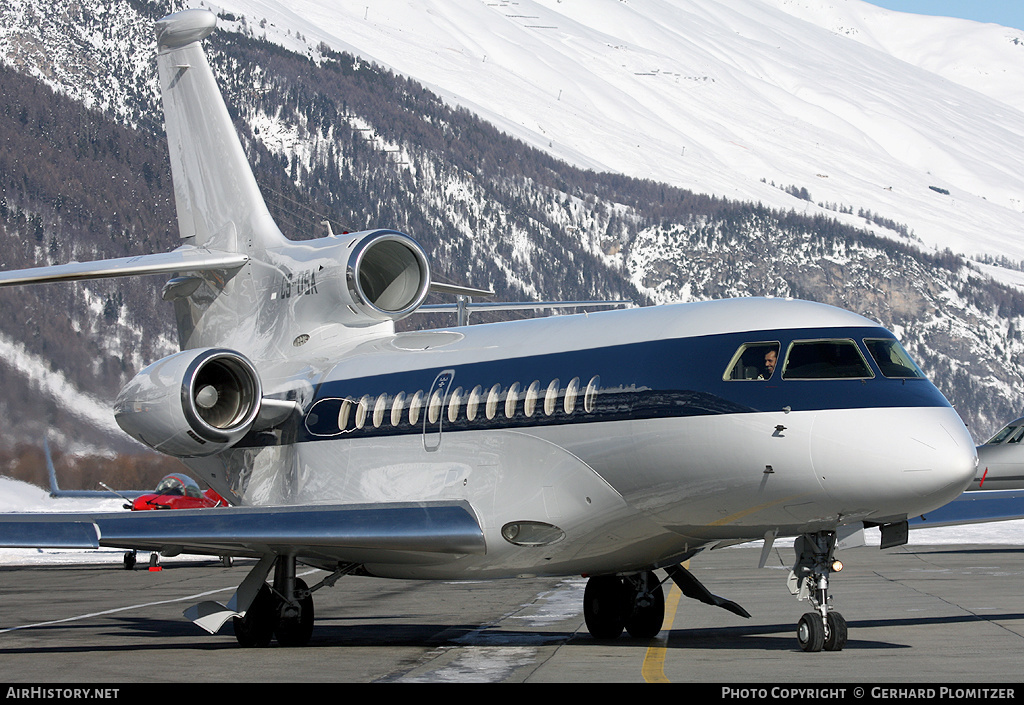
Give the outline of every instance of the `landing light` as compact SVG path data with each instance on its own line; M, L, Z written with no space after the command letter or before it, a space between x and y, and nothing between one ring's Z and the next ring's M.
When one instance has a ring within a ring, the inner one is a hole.
M841 561L835 560L832 564L831 568L832 572L839 572L843 569L843 565Z

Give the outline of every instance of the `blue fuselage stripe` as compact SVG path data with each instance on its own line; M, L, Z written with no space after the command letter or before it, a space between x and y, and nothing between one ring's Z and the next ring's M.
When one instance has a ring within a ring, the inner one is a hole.
M943 395L926 379L889 379L883 376L863 345L863 338L893 338L884 328L819 328L756 331L662 340L461 364L459 351L453 352L449 363L428 368L325 381L317 387L314 401L296 432L299 441L418 433L527 427L626 420L751 413L788 409L794 411L884 407L949 407ZM857 341L874 377L863 379L783 380L778 372L769 380L726 380L724 374L738 348L745 343L778 341L783 356L790 342L811 339L848 339ZM445 369L453 372L438 419L429 423L427 407L431 388ZM475 419L467 419L466 402L471 390L479 385L483 394ZM487 392L497 383L501 388L500 404L492 419L485 412ZM418 390L426 397L415 425L408 423L409 401ZM538 381L539 397L531 415L526 415L524 397L532 382ZM519 395L512 418L506 417L505 395L514 383L519 384ZM449 392L462 388L461 406L454 421L448 419ZM570 414L564 407L566 389L572 379L578 379L578 397ZM545 392L553 380L558 380L559 392L551 414L544 410ZM391 423L392 404L398 393L405 393L405 403L398 426ZM382 393L386 395L383 416L377 428L372 421L375 407ZM584 406L587 384L596 378L600 385L587 410ZM345 430L337 424L342 402L347 399L350 405ZM357 404L364 399L360 426L356 425ZM344 375L344 366L337 367L332 376ZM436 352L433 361L444 359Z

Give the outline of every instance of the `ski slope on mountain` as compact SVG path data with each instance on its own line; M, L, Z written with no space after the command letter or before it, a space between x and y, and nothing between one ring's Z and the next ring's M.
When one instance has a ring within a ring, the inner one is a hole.
M418 80L450 102L468 108L505 131L572 164L665 182L696 191L811 213L820 212L863 226L862 210L908 226L925 247L1024 261L1024 173L1024 88L1018 79L1024 69L1024 31L966 21L895 13L855 0L544 0L447 2L432 0L337 4L328 0L221 0L215 5L236 19L221 23L314 56L320 41ZM781 189L804 188L811 200L799 200Z

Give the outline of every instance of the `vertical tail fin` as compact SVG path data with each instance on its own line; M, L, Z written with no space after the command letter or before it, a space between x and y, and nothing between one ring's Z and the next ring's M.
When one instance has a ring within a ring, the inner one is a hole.
M156 22L157 59L180 235L191 244L232 252L249 252L280 244L285 240L269 214L200 43L216 26L216 16L207 10L193 9L172 14Z

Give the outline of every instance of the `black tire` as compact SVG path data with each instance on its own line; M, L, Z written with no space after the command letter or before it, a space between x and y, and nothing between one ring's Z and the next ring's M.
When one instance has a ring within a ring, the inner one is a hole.
M243 617L233 617L233 623L236 639L241 646L248 648L254 647L261 648L268 646L274 634L277 624L278 611L276 601L269 587L264 584Z
M596 576L589 579L584 593L584 615L588 630L595 639L608 640L617 638L623 631L625 624L626 591L620 578L613 575Z
M635 638L650 639L656 636L661 630L664 622L665 612L665 602L663 590L656 577L651 573L647 578L647 584L655 586L650 595L650 603L643 606L635 606L630 617L625 620L625 628L631 636Z
M840 613L834 612L829 612L827 616L828 634L824 641L823 648L827 651L841 651L846 644L848 636L848 630L846 622Z
M136 563L136 553L133 551L127 551L124 555L123 564L125 570L134 570Z
M818 652L822 650L825 639L825 630L823 622L820 615L812 612L803 614L798 624L797 636L801 649L806 652Z
M275 631L277 641L280 646L291 647L298 647L307 645L311 637L314 623L314 608L312 595L308 594L299 601L299 611L297 615L279 618ZM304 591L308 589L306 583L300 579L295 579L295 589Z

